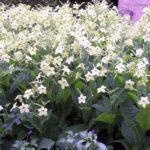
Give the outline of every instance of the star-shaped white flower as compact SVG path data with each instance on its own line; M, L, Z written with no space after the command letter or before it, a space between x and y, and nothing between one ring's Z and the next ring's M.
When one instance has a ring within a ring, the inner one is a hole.
M140 48L136 50L136 54L134 54L138 57L141 57L144 52L145 51L141 48Z
M47 108L42 107L38 109L39 115L40 116L47 116L48 115L47 110Z
M128 89L133 90L134 88L133 87L135 83L136 82L131 81L133 80L129 80L125 82L125 89Z
M85 97L82 93L79 98L78 96L78 102L79 104L87 102L86 101L86 95Z
M0 111L4 110L3 109L2 105L0 105Z
M85 76L87 82L94 80L94 77L92 73L90 72L88 72Z
M33 90L31 89L27 89L29 90L26 90L23 96L24 98L29 99L33 94L34 96Z
M149 104L150 104L150 102L148 98L149 97L141 97L140 101L137 103L140 105L144 108Z
M22 103L21 107L20 105L19 108L21 113L28 113L29 111L29 105L27 104Z
M91 71L94 76L99 76L100 74L100 69L99 71L96 67L91 70Z
M42 85L40 85L37 89L39 94L46 94L46 87Z
M102 85L101 87L97 89L97 93L105 93L106 91L106 86Z
M66 89L64 88L69 86L69 85L66 79L63 78L57 82L61 85L62 90L63 89Z
M115 68L118 73L123 73L126 69L125 65L121 63L119 64L117 64Z

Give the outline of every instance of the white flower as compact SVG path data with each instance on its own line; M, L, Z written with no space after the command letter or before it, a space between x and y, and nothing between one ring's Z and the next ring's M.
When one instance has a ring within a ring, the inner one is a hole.
M146 105L150 104L150 102L148 98L149 97L141 97L140 101L137 103L140 105L144 108L146 107Z
M36 47L30 47L28 50L29 54L32 55L36 55L37 49Z
M146 34L143 36L144 42L150 42L150 34L148 34L150 33Z
M48 70L47 74L45 75L50 76L55 75L55 68L53 67L49 67Z
M14 20L11 24L11 25L13 29L17 29L18 25L19 24L15 21Z
M56 56L53 60L53 64L56 65L60 66L63 60L59 55L57 58Z
M97 56L101 54L102 53L102 49L99 47L90 46L86 51L87 51L89 55L93 56Z
M137 64L137 68L140 69L145 69L146 66L144 62L142 61L141 61Z
M100 77L105 76L106 76L106 74L108 71L104 68L103 67L100 71L100 75L98 76L102 76Z
M0 105L0 111L4 110L3 109L2 105Z
M81 63L76 67L79 68L80 68L84 70L85 69L85 65L82 63Z
M99 76L100 74L100 69L99 71L96 67L91 70L91 71L94 77L95 76Z
M94 77L92 73L90 72L88 72L85 76L87 82L90 81L94 80Z
M148 59L144 57L143 60L144 64L147 65L149 64L149 60Z
M22 102L22 97L24 96L20 95L17 95L15 99L16 100L20 100L18 101Z
M18 51L14 53L14 56L17 61L19 61L23 59L23 55L21 51Z
M61 45L57 47L55 51L55 54L62 54L64 50L64 47Z
M83 37L78 39L80 45L84 47L85 48L87 48L91 46L91 44L86 37Z
M106 91L106 86L102 85L101 87L97 89L97 93L105 93Z
M42 72L40 72L36 77L36 81L37 79L39 83L42 76Z
M26 90L23 96L24 98L29 99L30 97L30 96L34 95L33 90L31 89L27 89L29 90Z
M14 103L12 109L11 107L10 112L12 112L14 108L15 109L17 107L17 103Z
M133 46L133 40L132 39L128 39L125 41L125 45L129 46Z
M146 72L145 73L145 68L141 68L143 69L137 69L137 70L134 75L135 76L139 78L145 76Z
M61 85L62 90L63 89L66 89L64 88L69 86L69 85L67 81L65 80L67 79L62 78L62 79L57 82Z
M46 87L42 85L40 85L37 89L38 93L41 94L46 94L47 92L46 91Z
M46 61L42 61L40 66L40 70L45 74L48 76L51 76L55 74L55 71L54 67L50 67L48 63Z
M32 61L32 58L30 56L26 55L26 57L24 58L26 58L25 62L28 63Z
M85 97L82 93L79 98L78 96L78 102L79 104L87 102L86 101L86 95Z
M69 66L64 65L63 69L62 69L64 74L67 73L65 74L70 74L71 71L70 70L68 67Z
M0 60L4 62L7 62L8 63L10 59L10 56L7 54L5 54L1 56Z
M128 89L133 90L134 88L133 87L135 83L133 81L129 80L127 81L126 81L125 85L125 89Z
M22 103L21 107L20 105L19 108L21 113L28 113L29 111L29 105L27 104Z
M45 71L43 70L49 70L45 68L49 67L49 65L46 61L42 61L40 67L43 72Z
M47 110L47 108L41 107L39 110L38 108L39 116L47 116L48 115Z
M22 40L26 38L24 33L22 32L21 31L18 35L18 38Z
M124 65L121 63L120 63L116 65L115 69L116 69L118 73L123 73L126 69L125 65Z
M144 50L140 48L136 50L136 54L134 54L138 57L141 57L144 52Z
M109 62L110 58L107 56L106 56L101 59L101 63L107 64Z
M74 60L74 56L73 58L72 56L68 58L67 57L66 62L68 65L72 63L71 62L75 61Z

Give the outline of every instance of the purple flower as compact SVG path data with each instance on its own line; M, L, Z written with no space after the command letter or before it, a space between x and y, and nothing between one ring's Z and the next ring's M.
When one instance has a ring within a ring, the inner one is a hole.
M10 124L3 124L2 127L3 128L7 130L11 130L11 128Z
M92 134L96 134L95 130L93 130L95 129L91 130Z
M118 8L119 8L121 16L122 15L129 15L131 17L132 21L136 21L140 18L143 13L143 9L148 6L150 6L150 1L148 0L119 0Z
M17 124L18 125L22 124L21 123L21 122L17 117L13 122Z

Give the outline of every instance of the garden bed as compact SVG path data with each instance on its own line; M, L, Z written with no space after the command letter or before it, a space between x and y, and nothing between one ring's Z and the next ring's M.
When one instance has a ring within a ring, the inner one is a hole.
M150 67L149 63L150 59L150 9L146 8L142 17L139 21L133 24L127 16L123 17L119 15L116 8L109 9L109 6L104 2L93 5L88 4L86 9L78 9L80 5L75 5L72 9L66 3L61 7L52 8L48 7L33 9L25 5L21 5L5 9L5 5L0 7L0 119L0 142L2 150L10 149L13 150L36 150L45 149L52 150L56 149L61 150L107 150L150 150L150 100Z

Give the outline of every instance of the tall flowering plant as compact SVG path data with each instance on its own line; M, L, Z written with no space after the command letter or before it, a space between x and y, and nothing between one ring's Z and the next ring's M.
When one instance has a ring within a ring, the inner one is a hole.
M12 141L11 147L19 149L37 149L48 148L46 149L62 148L58 142L62 141L72 142L71 146L75 149L79 149L76 142L80 142L80 147L85 148L84 144L90 148L101 145L105 149L110 149L115 148L116 143L120 143L125 149L138 149L147 150L149 138L148 133L150 126L150 107L149 102L150 97L149 62L150 50L149 38L149 9L145 9L145 14L141 20L134 25L130 25L129 18L119 16L116 7L110 10L108 5L104 2L93 5L88 5L86 9L78 9L80 5L74 5L73 9L66 4L61 7L57 7L54 9L48 7L30 10L28 6L21 5L7 9L3 6L0 7L0 70L0 111L1 115L0 138L3 143L8 136ZM64 133L70 131L72 139L68 139ZM76 139L82 132L91 137L82 136L78 139ZM101 137L105 133L107 138ZM92 136L91 130L95 130ZM93 136L97 138L91 138Z

